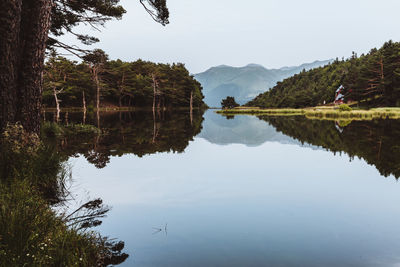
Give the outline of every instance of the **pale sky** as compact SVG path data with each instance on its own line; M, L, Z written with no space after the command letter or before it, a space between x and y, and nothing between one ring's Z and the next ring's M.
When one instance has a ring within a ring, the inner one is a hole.
M253 62L269 68L279 68L285 66L299 65L303 63L334 58L349 57L352 51L362 54L374 47L378 47L388 40L400 41L400 0L338 0L334 1L316 0L192 0L166 0L170 11L170 24L164 27L154 22L141 6L138 0L121 0L127 12L121 21L109 21L100 33L86 28L85 32L100 37L100 43L95 44L91 48L101 48L109 54L111 59L119 58L126 61L140 59L165 63L184 62L191 73L198 73L217 65L243 66ZM71 43L72 37L63 37Z

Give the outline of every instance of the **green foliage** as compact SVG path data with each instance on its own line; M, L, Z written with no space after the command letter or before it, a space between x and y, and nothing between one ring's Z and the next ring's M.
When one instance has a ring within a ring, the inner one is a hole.
M84 95L89 112L95 104L96 92L96 87L92 77L91 71L92 65L102 62L102 67L98 70L101 90L101 102L104 106L149 107L153 106L153 100L155 100L157 106L168 108L186 107L189 108L191 96L193 97L193 108L199 108L204 107L202 88L199 82L196 81L183 64L157 64L140 60L133 62L124 62L120 60L104 61L107 58L97 49L95 52L88 55L85 62L79 63L72 61L62 57L52 57L47 61L44 82L43 102L46 107L55 107L54 89L60 92L57 96L61 103L61 107L82 107ZM156 91L155 93L153 76L156 82Z
M30 182L43 192L43 195L49 202L54 203L58 202L64 198L66 194L64 187L60 186L67 177L63 171L65 167L60 161L59 156L52 148L44 145L36 134L26 132L20 124L8 125L4 131L0 139L0 181L6 181L11 178L14 179L25 179L28 177Z
M81 54L89 51L75 47L77 46L66 44L60 41L58 38L66 33L72 33L81 42L85 45L90 45L99 41L98 38L85 34L78 33L73 30L73 28L79 25L90 25L91 28L97 30L101 27L103 27L106 22L112 19L121 19L124 13L126 13L125 9L119 4L120 0L82 0L78 1L70 0L55 0L52 9L50 35L47 44L47 48L53 51L57 48L65 49L67 51L76 54ZM166 0L139 0L145 9L155 21L163 25L169 24L169 11L167 7Z
M97 261L98 254L100 248L96 244L96 237L91 234L80 234L74 230L66 228L62 220L55 215L46 202L35 189L33 185L26 180L20 181L12 181L10 187L1 182L0 187L0 265L3 266L72 266L76 265L83 266L95 266Z
M100 224L95 219L98 215L102 216L110 209L104 209L101 201L91 201L82 206L79 217L72 217L63 214L59 215L52 209L52 205L61 203L67 194L65 190L65 181L68 176L68 171L65 164L61 162L59 154L42 143L37 135L26 132L20 124L8 125L0 138L0 262L0 266L106 266L110 264L117 264L124 261L129 256L120 252L124 246L123 242L114 242L100 236L96 233L84 229ZM49 125L54 132L64 132L53 125ZM49 128L43 131L50 132Z
M346 60L341 61L337 60L326 66L308 71L304 71L279 83L269 91L259 95L246 105L267 108L281 108L286 107L299 108L315 106L325 103L330 103L334 101L336 89L342 84L346 90L343 92L346 101L357 101L364 105L371 106L396 106L400 98L400 43L396 43L389 41L383 45L381 49L372 49L368 54L358 57L354 52L352 57Z
M352 108L346 104L342 104L339 106L339 110L342 111L352 111Z
M230 109L240 106L238 103L237 104L234 97L229 96L227 97L221 101L221 105L223 109Z
M41 131L41 136L44 136L52 138L53 137L57 137L62 136L64 135L64 131L62 127L58 124L53 122L45 122L42 124Z

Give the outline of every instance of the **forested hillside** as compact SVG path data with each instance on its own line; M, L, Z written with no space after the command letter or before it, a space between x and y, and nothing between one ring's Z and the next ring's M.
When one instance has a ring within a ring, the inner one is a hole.
M341 84L344 86L343 94L346 101L362 101L363 104L370 106L400 106L400 43L389 41L383 45L381 49L372 49L368 54L358 57L354 52L352 57L346 60L336 60L327 66L302 72L277 84L274 88L267 92L259 95L253 100L245 105L268 108L282 108L287 107L298 108L314 106L321 104L333 102L335 97L335 92Z
M107 56L102 52L97 51L80 63L61 57L52 56L46 63L44 81L43 102L46 107L56 107L56 100L61 107L96 107L98 101L100 107L114 106L133 107L150 107L154 105L159 108L190 107L191 101L193 108L200 107L204 105L201 85L189 73L183 64L157 64L140 60L133 62L124 62L120 60L107 60Z
M324 61L316 61L312 63L307 63L300 66L288 67L284 67L280 69L267 69L260 65L252 64L242 67L233 67L224 65L211 68L204 72L195 75L195 77L202 85L204 89L205 101L209 106L220 106L221 100L229 96L235 97L239 104L244 104L259 94L264 92L275 86L277 82L294 75L300 72L304 69L308 70L328 64L330 60Z

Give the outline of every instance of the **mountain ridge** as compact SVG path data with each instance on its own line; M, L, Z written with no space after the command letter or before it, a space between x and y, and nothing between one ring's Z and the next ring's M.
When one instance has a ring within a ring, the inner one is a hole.
M206 104L212 107L219 107L221 100L227 96L234 96L239 104L244 104L252 99L259 94L267 91L271 88L276 85L277 82L301 72L303 69L307 70L329 64L333 60L326 60L320 61L319 60L309 63L305 63L299 66L288 66L278 69L268 69L259 64L253 63L241 67L237 67L222 65L212 67L205 71L194 75L195 79L202 84Z

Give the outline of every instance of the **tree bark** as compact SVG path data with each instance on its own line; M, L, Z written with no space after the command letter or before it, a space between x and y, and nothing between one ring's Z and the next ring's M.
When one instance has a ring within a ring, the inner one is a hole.
M13 123L19 121L27 131L39 133L40 129L40 117L42 86L42 76L47 38L50 26L51 11L53 3L53 0L2 0L0 4L0 74L1 106L0 125L2 129L9 122Z
M83 111L86 112L86 104L85 93L86 92L82 91L82 99L83 107Z
M193 91L191 91L190 100L190 116L191 126L193 123Z
M98 76L98 72L96 67L94 67L93 70L93 76L95 81L96 87L96 107L99 112L100 109L100 85Z
M83 124L87 123L86 122L86 106L85 93L83 89L82 94L83 110Z
M58 93L55 87L53 87L53 94L55 99L56 107L56 120L57 124L59 122L60 114L60 107L58 97L57 95Z
M121 83L119 87L119 106L121 109L122 105L122 100L124 88L125 76L125 72L123 72L122 77Z
M17 112L16 99L17 78L18 72L19 42L20 24L21 20L22 0L4 1L0 1L0 61L0 88L1 92L0 111L0 128L3 129L9 121L11 123L15 122L15 117Z
M154 74L152 74L153 86L153 106L152 104L153 115L155 112L155 105L156 97L157 83L156 78Z

